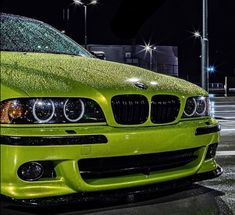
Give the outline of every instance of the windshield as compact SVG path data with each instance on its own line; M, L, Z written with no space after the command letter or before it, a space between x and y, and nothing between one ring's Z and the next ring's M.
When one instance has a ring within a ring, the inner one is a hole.
M30 52L51 53L63 54L76 55L87 57L92 57L92 55L72 40L57 30L50 26L42 22L22 17L3 14L1 14L0 32L1 40L1 50L8 51Z

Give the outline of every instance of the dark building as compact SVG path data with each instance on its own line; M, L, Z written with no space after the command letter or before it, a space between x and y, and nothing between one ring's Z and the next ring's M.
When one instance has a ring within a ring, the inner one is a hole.
M104 53L106 60L129 64L152 70L156 72L168 74L174 76L178 76L178 52L177 47L171 46L157 46L153 47L149 50L146 50L144 46L138 45L105 45L90 44L87 49L92 52Z

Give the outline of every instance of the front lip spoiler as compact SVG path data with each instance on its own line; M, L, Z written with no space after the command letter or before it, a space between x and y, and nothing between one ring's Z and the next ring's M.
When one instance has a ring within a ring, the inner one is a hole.
M189 185L193 182L210 179L220 176L223 172L223 169L219 166L214 170L209 172L197 174L189 177L167 182L160 183L158 184L145 186L126 189L113 190L109 191L97 192L91 192L74 194L61 196L50 197L34 199L15 199L7 197L6 198L11 200L16 206L29 207L44 207L69 205L73 205L86 204L93 201L102 201L102 199L106 199L110 201L117 199L125 199L131 195L135 195L136 199L141 198L141 195L145 195L157 193L158 194L164 194L173 190L179 190Z
M217 132L221 130L221 126L219 125L212 125L214 126L209 125L211 126L197 128L195 134L196 135L203 135Z

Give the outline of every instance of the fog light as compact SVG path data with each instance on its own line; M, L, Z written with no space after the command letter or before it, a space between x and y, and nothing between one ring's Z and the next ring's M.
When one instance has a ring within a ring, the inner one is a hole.
M34 181L39 179L43 176L44 170L43 165L37 162L29 162L24 164L18 169L18 176L23 180L30 181Z
M206 153L206 158L204 159L210 159L215 157L218 144L219 143L214 143L216 144L212 144L208 146L207 155Z

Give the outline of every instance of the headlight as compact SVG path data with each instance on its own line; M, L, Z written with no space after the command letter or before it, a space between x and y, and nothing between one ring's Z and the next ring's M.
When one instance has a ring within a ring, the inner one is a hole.
M80 98L34 98L30 99L23 98L17 99L7 100L0 102L0 108L1 124L45 124L72 123L84 123L101 122L105 122L105 118L103 113L99 105L94 101L90 99Z
M210 111L209 98L207 97L191 97L187 99L183 115L183 118L195 117L206 116L210 115Z

